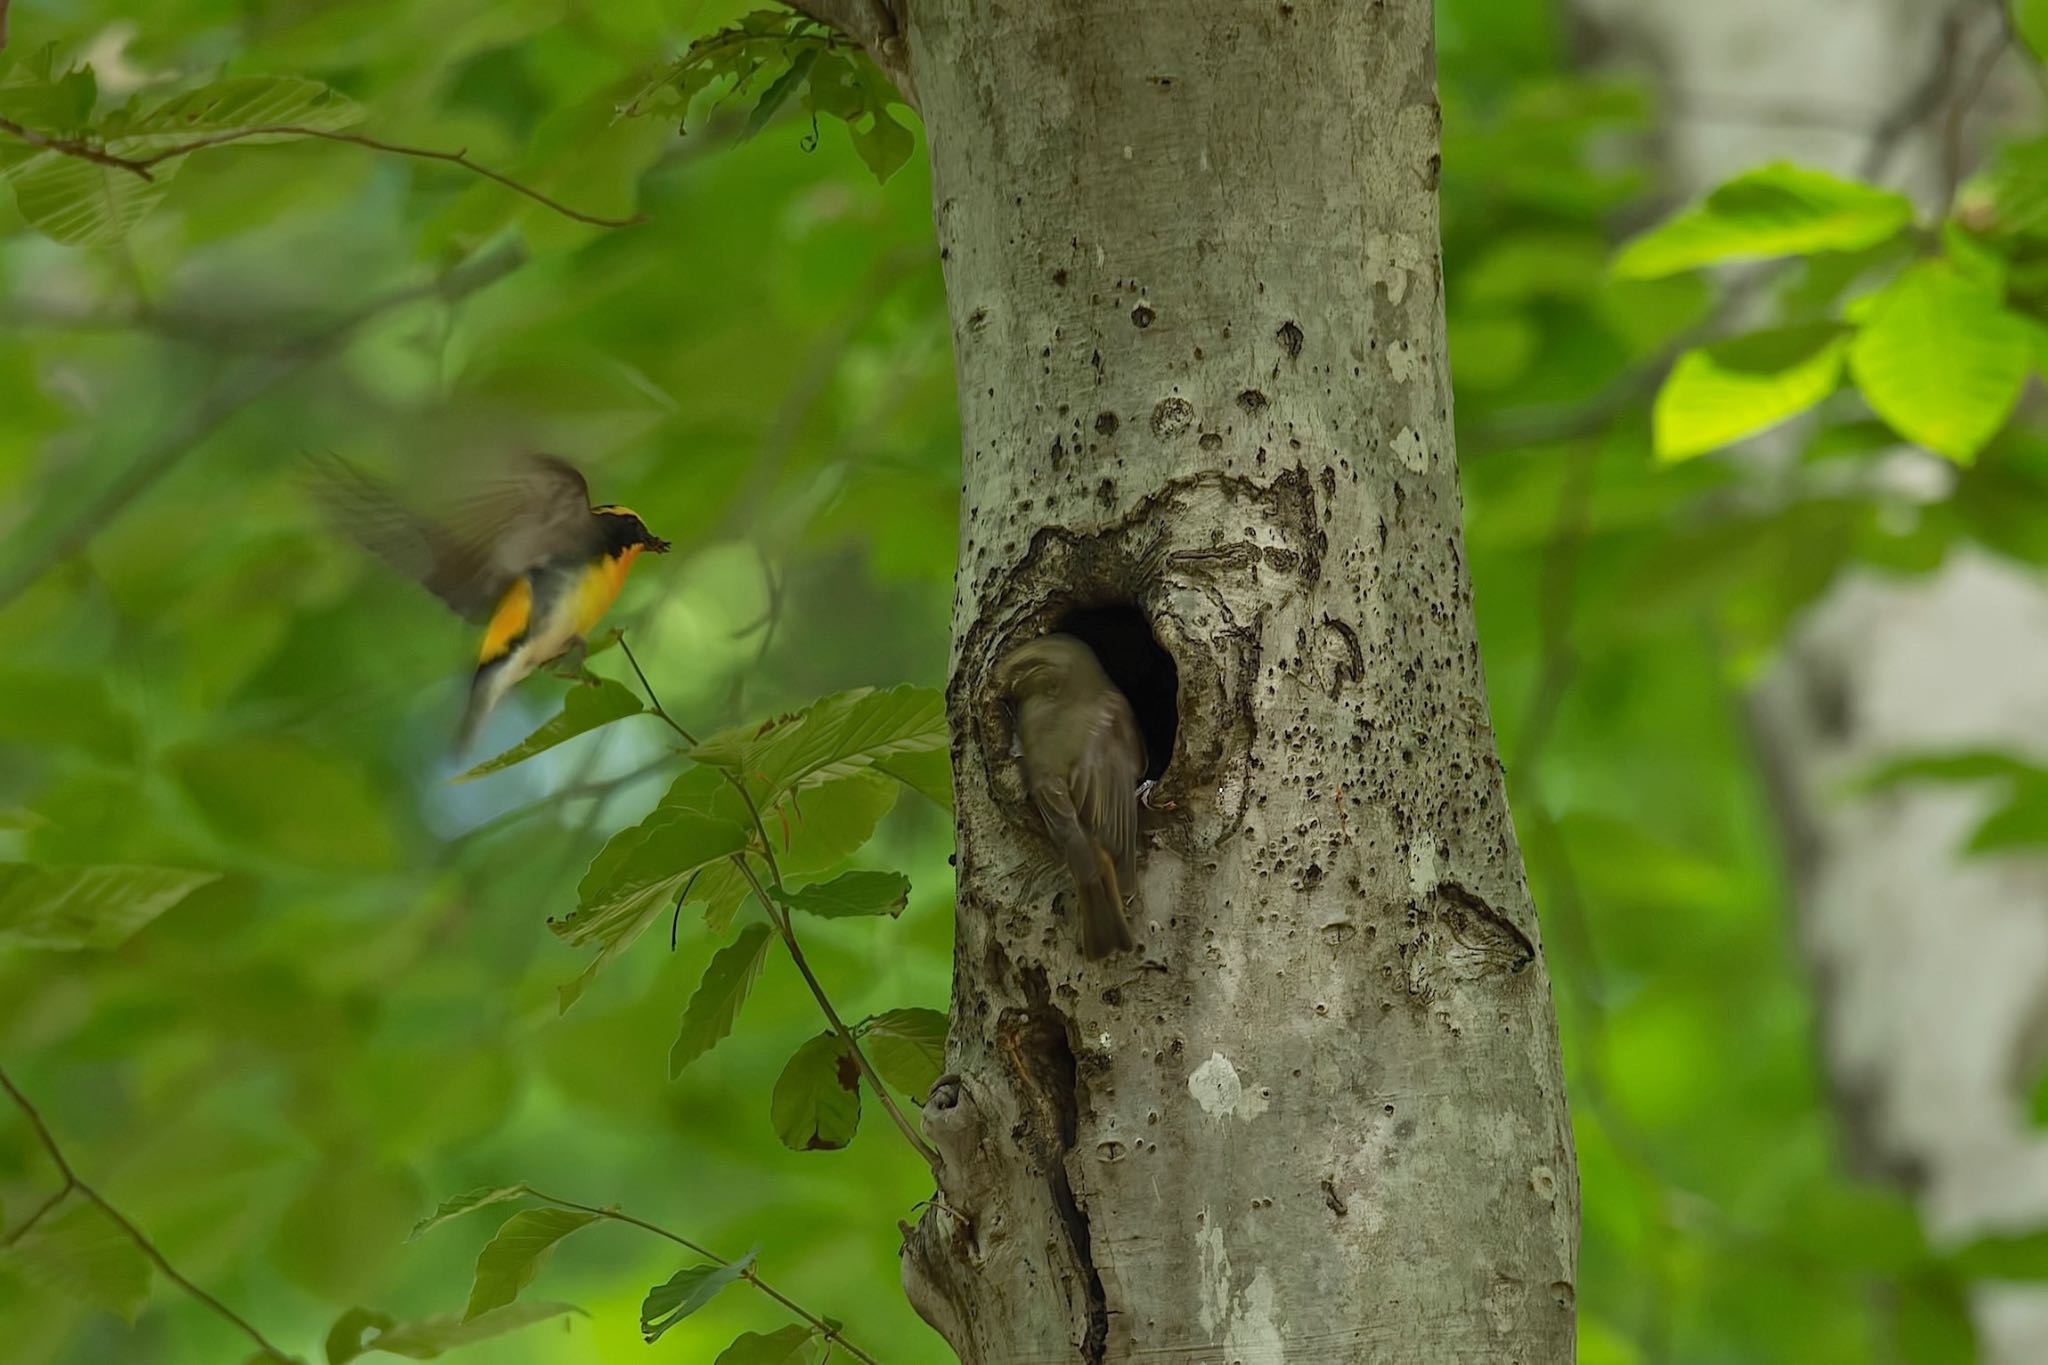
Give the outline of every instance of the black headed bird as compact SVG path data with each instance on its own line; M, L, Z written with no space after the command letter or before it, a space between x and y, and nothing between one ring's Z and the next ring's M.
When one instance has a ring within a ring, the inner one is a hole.
M1135 946L1123 906L1135 883L1138 789L1147 765L1145 744L1127 699L1105 673L1092 649L1076 637L1054 633L1020 646L1002 659L995 672L996 687L1016 705L1015 740L1027 791L1062 854L1075 883L1084 955L1093 959Z
M466 751L485 718L511 688L541 667L577 652L620 592L630 567L641 551L668 552L670 543L652 534L638 515L621 505L592 505L584 475L559 457L525 456L463 490L433 516L418 510L383 482L333 454L308 457L310 486L339 528L391 567L420 583L461 615L484 629L457 748Z

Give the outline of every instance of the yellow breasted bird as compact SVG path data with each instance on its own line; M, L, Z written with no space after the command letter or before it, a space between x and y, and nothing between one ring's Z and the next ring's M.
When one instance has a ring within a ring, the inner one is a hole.
M1016 705L1015 744L1029 796L1060 850L1075 883L1083 953L1092 960L1135 946L1123 903L1135 884L1137 807L1147 763L1146 747L1128 700L1106 674L1092 649L1077 637L1053 633L1012 650L997 665L994 681L999 693Z
M671 544L651 533L638 515L621 505L591 505L586 479L574 466L554 456L534 455L515 461L492 478L476 482L432 517L403 501L391 487L331 453L309 458L312 489L338 527L393 568L415 580L485 631L458 739L458 752L467 749L485 718L510 689L539 668L581 649L586 638L615 600L635 559L644 549L665 554Z

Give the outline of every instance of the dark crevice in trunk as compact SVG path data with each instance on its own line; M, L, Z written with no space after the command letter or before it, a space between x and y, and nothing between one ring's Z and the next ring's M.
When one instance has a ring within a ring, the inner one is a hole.
M1005 1011L997 1027L1001 1048L1012 1065L1027 1114L1013 1135L1033 1154L1046 1181L1054 1210L1064 1227L1074 1260L1083 1277L1088 1323L1080 1346L1084 1365L1101 1365L1108 1347L1108 1314L1103 1280L1093 1260L1090 1222L1073 1191L1066 1162L1077 1142L1080 1085L1075 1051L1070 1036L1072 1021L1052 1004L1043 973L1033 968L1024 980L1029 1007Z

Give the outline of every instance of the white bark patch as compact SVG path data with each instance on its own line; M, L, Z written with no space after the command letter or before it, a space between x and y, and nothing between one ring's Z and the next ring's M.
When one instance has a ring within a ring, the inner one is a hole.
M1188 1090L1207 1116L1218 1118L1234 1115L1244 1119L1255 1117L1266 1110L1268 1102L1264 1095L1246 1090L1233 1064L1219 1051L1197 1067L1188 1077Z
M1397 383L1405 385L1425 375L1425 367L1422 357L1412 343L1406 340L1392 341L1382 348L1390 375Z
M1392 443L1393 450L1407 469L1416 474L1423 474L1428 471L1430 463L1430 453L1422 438L1413 428L1403 427Z
M1205 1336L1212 1337L1228 1311L1230 1296L1230 1264L1222 1228L1212 1212L1205 1207L1201 1216L1197 1240L1201 1261L1199 1318Z
M1413 837L1409 852L1410 888L1417 897L1428 896L1441 881L1437 849L1437 838L1433 830L1422 828Z
M1273 1282L1268 1271L1261 1266L1238 1302L1237 1310L1230 1319L1225 1344L1233 1360L1282 1362L1286 1359L1286 1343L1276 1318Z
M1388 302L1398 306L1407 294L1410 274L1422 268L1424 256L1420 244L1412 237L1376 233L1367 238L1365 252L1365 271L1367 279L1385 289Z

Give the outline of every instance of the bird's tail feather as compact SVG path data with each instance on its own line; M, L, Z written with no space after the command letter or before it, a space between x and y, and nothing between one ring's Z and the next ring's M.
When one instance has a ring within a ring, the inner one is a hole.
M513 680L510 671L511 653L481 665L475 672L469 691L464 713L456 734L453 751L458 759L466 758L471 752L482 726Z
M1123 897L1115 863L1108 851L1076 831L1077 838L1067 841L1067 861L1075 879L1083 955L1090 959L1099 959L1135 947L1132 932L1123 908Z

